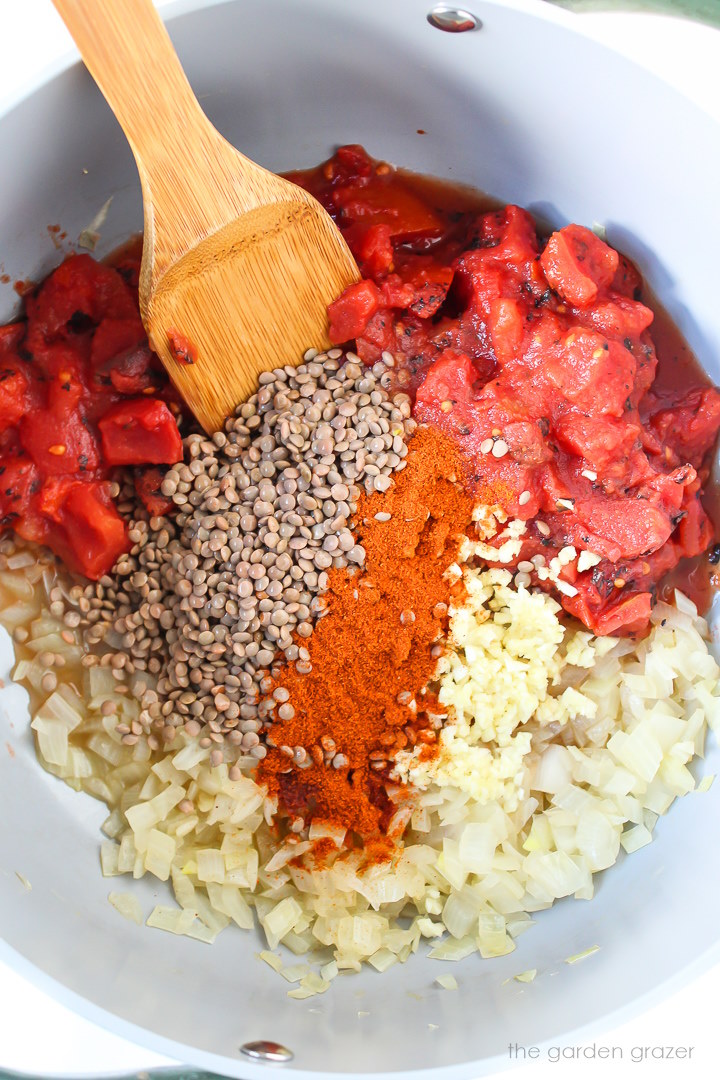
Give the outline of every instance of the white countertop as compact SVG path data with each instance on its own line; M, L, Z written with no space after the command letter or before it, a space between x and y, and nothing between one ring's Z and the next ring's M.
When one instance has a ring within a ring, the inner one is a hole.
M557 1048L558 1061L544 1057L532 1059L512 1072L518 1080L548 1080L553 1077L592 1079L612 1068L614 1080L648 1080L659 1076L712 1075L718 1070L714 1028L717 1023L716 1003L720 998L720 965L627 1024L600 1034L589 1044L564 1043ZM131 1044L78 1017L24 977L0 962L0 1069L16 1070L46 1078L63 1075L91 1077L101 1074L132 1074L177 1063ZM584 31L656 71L720 120L720 33L696 24L641 14L592 14L578 17ZM0 106L73 46L49 0L0 1ZM160 8L169 0L156 0Z

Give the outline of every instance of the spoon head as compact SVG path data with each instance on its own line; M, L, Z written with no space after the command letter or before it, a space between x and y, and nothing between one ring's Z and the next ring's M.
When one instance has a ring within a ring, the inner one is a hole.
M203 240L171 266L148 295L140 297L150 344L160 357L175 385L205 430L211 433L221 428L225 419L256 390L259 374L286 364L297 365L308 348L324 349L329 347L327 305L360 276L357 266L339 231L321 206L301 192L301 197L261 206L246 213Z

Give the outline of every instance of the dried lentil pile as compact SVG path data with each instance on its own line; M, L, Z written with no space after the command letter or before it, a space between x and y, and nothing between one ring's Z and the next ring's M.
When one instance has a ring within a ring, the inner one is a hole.
M277 701L264 701L283 662L294 663L299 674L311 672L310 653L296 639L308 638L324 607L319 598L327 586L329 569L364 564L365 550L355 542L349 523L362 492L386 491L394 473L404 469L408 439L415 427L407 394L388 394L389 374L384 362L367 369L352 355L337 349L321 356L306 354L307 363L262 374L259 391L211 439L195 434L184 441L188 460L167 472L161 491L177 505L176 517L151 518L132 503L131 486L120 492L120 507L134 512L129 535L135 546L100 583L52 591L50 611L81 632L88 647L103 644L115 652L88 655L83 662L109 664L121 682L125 674L144 670L157 677L156 686L140 687L142 712L137 726L119 732L130 745L144 735L153 749L172 742L179 727L221 745L224 741L260 759L267 753L259 735ZM286 701L278 707L279 719L291 719L293 708ZM212 755L216 764L224 757L218 744Z

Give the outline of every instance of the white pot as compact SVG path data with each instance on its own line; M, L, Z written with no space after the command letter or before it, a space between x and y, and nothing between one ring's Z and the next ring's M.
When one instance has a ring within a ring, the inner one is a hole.
M110 908L97 857L104 807L45 774L35 760L21 690L9 688L2 698L15 726L2 732L16 755L0 754L0 908L4 958L52 988L60 998L118 1033L178 1060L240 1078L266 1077L269 1068L242 1057L238 1047L252 1039L275 1039L295 1053L286 1070L299 1078L342 1074L473 1076L508 1064L508 1045L567 1040L613 1014L619 1016L720 958L716 897L720 891L720 864L714 855L720 788L681 800L657 826L655 842L604 874L592 902L564 901L542 914L508 957L484 962L475 956L452 968L461 989L448 993L433 983L448 967L419 955L389 971L339 979L327 995L302 1003L287 999L288 985L255 958L262 944L254 935L228 929L214 947L132 925ZM462 34L440 33L426 22L427 0L229 0L223 3L180 3L171 8L170 30L194 88L211 119L233 143L272 170L315 164L342 142L361 142L374 155L419 171L464 181L537 212L548 224L602 222L611 242L636 261L712 377L720 382L720 332L714 250L720 231L720 131L716 122L658 78L575 31L574 18L538 2L472 0L483 28ZM57 223L75 237L111 195L100 255L141 227L140 191L130 151L93 82L78 64L51 77L1 117L0 257L14 275L37 279L59 261L45 227ZM136 884L145 911L168 896L164 885L150 879ZM6 285L0 291L0 319L10 317L17 297ZM563 959L596 944L601 951L571 967ZM522 985L509 977L531 967L540 971L535 983ZM720 752L711 744L703 772L719 771ZM1 661L10 668L10 646L5 636ZM32 882L27 892L14 871Z

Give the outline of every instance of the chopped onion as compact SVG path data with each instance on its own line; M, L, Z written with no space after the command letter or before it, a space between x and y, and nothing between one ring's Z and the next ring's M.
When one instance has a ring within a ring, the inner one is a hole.
M194 913L186 909L172 908L168 906L158 905L153 910L146 921L146 925L167 931L175 934L186 935L195 918Z
M324 992L339 972L359 971L365 962L380 972L405 961L428 939L432 959L453 963L478 951L485 957L505 955L515 947L513 939L533 925L532 915L564 896L592 897L593 874L616 861L620 846L630 853L650 842L656 821L682 793L709 788L711 776L695 784L688 765L703 749L708 725L720 729L719 670L706 646L707 627L689 602L655 606L651 634L640 642L598 637L559 622L557 603L544 593L514 589L507 570L463 571L470 603L451 611L451 640L438 665L442 716L453 715L442 730L439 753L429 761L445 770L429 774L419 752L405 750L408 779L419 786L412 809L401 796L401 771L390 788L398 827L410 821L405 843L392 861L366 866L351 846L317 866L309 857L315 841L329 838L339 851L346 841L345 830L314 818L304 839L279 842L270 829L278 802L252 780L253 758L238 758L243 775L230 781L228 764L210 768L210 750L180 730L176 750L162 756L141 740L129 747L116 734L117 723L132 724L141 714L136 692L146 673L128 678L129 694L121 694L108 667L80 668L78 647L64 641L62 624L42 608L37 593L56 579L35 564L0 578L0 612L5 625L29 627L29 644L14 672L30 687L39 754L50 772L109 803L100 858L103 874L171 878L179 908L156 906L147 924L209 943L231 922L248 930L259 920L271 950L281 944L302 959L284 970L297 983L290 995L302 1000ZM48 696L41 686L47 670L37 659L45 647L56 649L68 662L56 670L59 688ZM116 705L112 715L101 715L106 700ZM132 899L117 902L137 916ZM591 954L595 948L567 959L571 963ZM514 977L529 982L536 969ZM107 645L120 647L111 632Z
M652 835L648 828L643 824L638 824L622 833L620 837L620 842L623 848L628 854L641 848L652 842Z
M285 980L292 983L299 982L313 971L308 964L298 964L280 968L279 972Z
M472 954L478 951L478 946L476 938L468 936L460 939L450 938L435 946L427 955L431 958L446 961L459 961Z
M143 862L145 869L163 881L169 878L173 860L176 852L176 843L174 839L161 831L153 828L147 833L147 842L144 854Z
M106 840L101 845L101 865L103 876L107 877L119 875L121 873L118 864L120 848L118 844L111 840Z
M595 945L579 953L574 954L566 958L565 962L568 964L573 964L582 960L590 956L599 951L600 947L599 945Z
M197 875L199 880L203 882L209 882L222 883L225 879L225 863L222 855L215 849L202 849L197 852Z
M139 902L135 896L129 893L121 892L109 892L108 899L111 905L122 915L130 921L134 922L138 925L142 925L143 921L142 909Z
M292 897L286 897L270 910L265 917L260 919L271 949L276 947L288 931L292 930L302 916L302 910L299 904Z
M280 972L283 966L282 958L267 950L263 950L258 954L260 959L261 959L275 971Z

